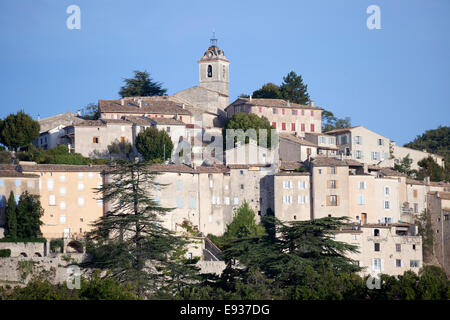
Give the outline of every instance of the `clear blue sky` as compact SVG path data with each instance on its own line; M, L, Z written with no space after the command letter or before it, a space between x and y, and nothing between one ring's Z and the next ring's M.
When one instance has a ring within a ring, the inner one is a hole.
M450 101L450 0L391 0L241 1L168 1L133 0L127 1L97 0L1 0L0 5L0 118L23 109L35 118L39 115L43 117L66 111L74 111L99 99L117 98L123 78L132 76L132 70L148 70L156 81L161 81L171 94L198 84L198 72L197 61L208 47L211 34L214 28L220 45L230 62L231 102L241 93L251 93L267 82L281 83L283 76L292 70L302 75L307 84L310 95L317 105L330 110L340 117L351 116L353 125L362 125L388 137L400 144L406 143L426 130L449 124ZM369 30L366 26L367 6L377 4L381 9L381 30ZM81 8L81 30L70 30L66 28L67 8L72 3Z

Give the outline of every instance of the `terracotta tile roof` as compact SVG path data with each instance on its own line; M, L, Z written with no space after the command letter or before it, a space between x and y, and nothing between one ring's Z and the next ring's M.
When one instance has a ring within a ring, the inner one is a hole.
M254 167L269 167L272 165L268 164L228 164L227 167L231 169L248 169Z
M124 106L121 99L113 100L99 100L99 109L101 113L120 113L143 114L147 113L156 114L170 114L191 115L191 112L183 108L183 104L173 99L174 98L163 96L165 97L134 97L124 98ZM140 107L139 100L140 98L142 101L142 107Z
M324 110L319 107L313 107L289 102L283 99L276 99L256 98L252 98L250 101L250 98L239 98L231 104L224 109L226 110L229 106L241 105L243 104L252 106L271 107L287 108L296 109L303 109L320 110Z
M15 170L0 170L0 177L7 178L11 177L22 178L37 178L41 177L39 175L31 174L26 174L19 172Z
M179 120L171 118L151 118L150 121L158 125L172 125L185 126L185 123Z
M402 177L406 177L407 175L403 173L401 173L397 171L390 168L381 168L379 171L380 174L384 176Z
M297 170L303 167L307 167L302 163L301 162L289 161L281 161L280 164L280 170L293 171Z
M446 200L450 200L450 192L439 192L438 195L441 199Z
M22 172L101 172L110 168L109 166L103 165L77 165L55 164L37 164L33 165L19 165L16 169Z
M188 173L193 173L191 174L200 173L222 173L230 171L226 166L222 165L217 165L217 164L209 166L200 166L193 168L191 166L184 164L153 164L149 165L149 169L158 172L165 172Z
M62 113L52 116L38 120L38 121L40 125L40 133L44 133L60 125L67 126L79 123L83 121L83 119L79 117L75 114L71 112L64 112L66 113Z
M311 160L310 162L315 166L349 166L345 161L341 160L331 157L314 157L316 158L311 158Z
M364 166L364 164L356 160L350 159L343 159L343 160L347 165L352 166Z
M145 126L149 126L151 125L150 120L148 117L140 116L125 116L124 119L134 124Z
M281 134L279 135L280 139L284 139L298 144L307 146L316 147L317 149L318 145L304 139L293 135L291 134Z
M352 128L353 129L358 127L360 126L352 126L354 127L347 128L337 129L325 132L328 134L340 133L345 132L350 132Z

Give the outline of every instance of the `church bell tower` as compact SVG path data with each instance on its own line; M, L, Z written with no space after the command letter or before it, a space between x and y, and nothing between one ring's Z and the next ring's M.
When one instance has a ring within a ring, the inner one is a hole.
M200 86L212 90L217 91L229 97L229 62L226 58L223 51L217 46L217 40L213 31L213 35L210 41L210 46L199 61L199 76Z

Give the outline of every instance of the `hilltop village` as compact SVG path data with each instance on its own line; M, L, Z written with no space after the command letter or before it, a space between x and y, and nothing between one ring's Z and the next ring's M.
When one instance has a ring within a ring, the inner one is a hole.
M108 157L108 146L115 141L130 142L135 158L141 157L135 146L139 133L150 127L165 131L173 143L172 158L148 166L153 171L158 172L157 182L166 187L153 191L152 197L162 206L174 209L163 218L165 227L179 233L186 222L193 226L201 246L189 248L189 256L199 256L205 270L220 273L224 266L218 249L207 236L221 236L233 220L235 209L246 203L255 213L257 223L263 216L272 215L283 221L303 221L329 217L349 217L351 226L337 231L334 239L358 246L359 251L348 254L367 274L380 273L398 275L410 270L417 272L424 264L423 238L414 222L425 210L429 213L435 237L433 263L441 266L449 276L450 268L448 234L450 230L450 185L444 182L433 182L429 179L415 180L392 168L407 156L412 160L410 169L417 169L419 161L430 157L444 168L444 157L426 152L399 146L389 138L377 133L377 128L366 128L362 125L322 132L322 109L312 101L303 105L280 99L244 97L229 102L230 62L214 40L198 61L200 81L197 85L169 96L141 96L116 99L100 99L98 103L99 119L89 121L79 114L67 112L39 120L40 133L34 144L45 151L63 144L73 153L92 158ZM110 165L39 164L31 161L21 161L16 164L0 164L0 238L5 236L5 211L7 198L12 190L17 198L25 191L39 196L44 212L41 229L44 239L64 239L64 252L82 253L84 249L77 244L92 227L92 223L107 213L110 204L102 202L95 190L107 182ZM277 140L269 147L257 142L250 134L224 149L222 143L224 123L236 114L251 114L267 118ZM50 257L49 244L29 246L0 242L0 249L12 248L11 257Z

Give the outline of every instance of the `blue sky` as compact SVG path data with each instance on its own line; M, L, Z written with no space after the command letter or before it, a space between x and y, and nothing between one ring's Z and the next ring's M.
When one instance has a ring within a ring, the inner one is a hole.
M66 111L74 111L100 99L116 99L124 77L132 77L132 70L148 70L156 81L161 81L171 94L198 84L198 70L197 61L208 47L211 33L215 29L219 45L230 61L230 101L242 93L251 93L267 82L281 83L282 77L292 70L302 75L315 104L333 112L339 117L351 116L353 125L362 125L388 137L400 144L408 142L426 130L449 124L450 104L450 0L391 0L243 1L168 1L133 0L125 1L99 0L1 0L0 5L0 118L23 109L35 118L39 115L43 117ZM70 30L66 27L67 7L74 4L81 8L81 30ZM370 30L366 27L367 7L374 4L381 8L381 30Z

